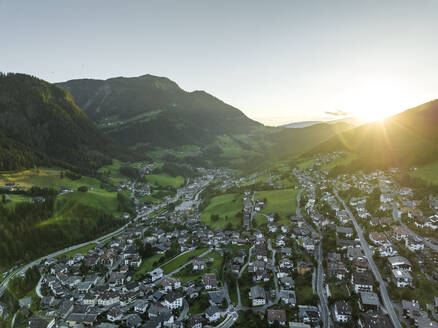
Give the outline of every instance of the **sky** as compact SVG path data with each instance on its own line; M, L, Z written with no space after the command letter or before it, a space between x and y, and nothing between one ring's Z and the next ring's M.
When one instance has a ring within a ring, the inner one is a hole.
M240 109L249 117L269 125L275 125L296 121L333 119L348 116L357 116L367 120L381 118L434 99L438 97L438 1L378 0L329 0L242 1L238 0L159 0L155 1L71 0L0 0L0 71L27 73L51 82L57 82L80 78L105 79L118 76L135 76L150 74L171 78L187 91L204 90Z

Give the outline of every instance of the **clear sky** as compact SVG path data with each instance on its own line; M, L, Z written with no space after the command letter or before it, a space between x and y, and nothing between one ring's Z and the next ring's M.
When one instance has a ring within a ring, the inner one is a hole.
M326 112L342 111L370 119L391 114L438 97L438 1L384 0L326 0L322 1L302 0L293 1L185 0L130 1L94 0L0 0L0 71L29 73L51 82L56 82L85 77L103 79L118 76L135 76L149 74L169 77L187 91L202 89L237 107L250 117L267 124L277 124L293 121L336 118Z

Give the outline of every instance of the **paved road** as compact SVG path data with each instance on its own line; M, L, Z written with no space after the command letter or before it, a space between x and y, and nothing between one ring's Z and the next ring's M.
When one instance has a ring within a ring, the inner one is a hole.
M239 273L238 277L236 281L236 286L238 299L238 303L236 307L236 309L240 309L242 307L241 302L240 289L238 280L240 279L247 266L249 265L250 261L250 260L254 246L252 246L249 250L248 260L247 261L241 269Z
M329 309L328 304L327 296L324 289L324 273L322 263L322 239L319 232L320 242L316 254L318 264L316 276L316 288L318 295L320 299L322 316L323 323L323 327L331 328L331 321ZM297 195L297 200L296 217L302 217L301 212L301 198L302 192L301 189ZM313 234L318 234L311 225L306 222L306 226L311 230Z
M318 263L317 272L317 278L316 287L318 295L320 299L321 309L322 315L323 327L327 327L329 328L332 326L331 322L330 313L328 305L327 294L326 296L324 285L324 272L322 262L322 241L318 246L316 254Z
M184 298L183 303L183 309L178 318L177 321L183 321L186 317L188 313L189 309L189 305L188 301Z
M413 231L407 226L402 222L401 217L401 212L396 208L394 208L392 213L394 220L398 221L402 227L406 229L410 234L422 240L426 246L430 248L434 251L438 251L438 245L435 244L427 240L423 237L420 235L419 235Z
M233 312L228 314L226 319L218 325L217 324L217 328L229 328L234 324L238 317L238 314L235 312Z
M375 264L367 243L363 235L363 232L349 208L344 201L338 194L336 189L332 189L336 197L343 205L353 223L360 240L361 245L366 257L367 257L369 264L376 279L379 283L379 287L383 302L390 318L395 328L402 328L398 318L396 314L392 303L390 299L387 291L386 286L376 265Z

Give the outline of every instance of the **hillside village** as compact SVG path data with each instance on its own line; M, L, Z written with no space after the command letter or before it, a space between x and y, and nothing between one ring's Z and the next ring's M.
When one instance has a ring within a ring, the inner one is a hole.
M179 189L174 197L167 197L163 203L155 205L137 203L137 215L117 234L79 251L42 260L37 267L41 277L35 289L38 303L35 312L35 298L26 297L19 300L20 311L28 318L28 327L184 327L194 328L244 326L251 323L297 328L316 327L437 327L438 290L437 285L438 244L432 236L437 227L438 209L436 196L428 195L427 214L411 188L400 186L395 180L397 169L330 177L324 165L345 155L341 152L317 156L306 169L284 168L296 178L297 207L287 215L287 220L280 219L278 214L266 210L270 200L258 197L248 182L258 177L240 178L225 170L199 170L203 173ZM202 197L204 189L213 183L216 192L238 188L242 204L241 215L235 217L242 229L210 228L209 223L202 219ZM119 186L120 190L129 190L134 198L148 192L148 186L126 181ZM268 184L272 190L282 190L281 173L269 174ZM0 315L7 315L7 306L0 304Z

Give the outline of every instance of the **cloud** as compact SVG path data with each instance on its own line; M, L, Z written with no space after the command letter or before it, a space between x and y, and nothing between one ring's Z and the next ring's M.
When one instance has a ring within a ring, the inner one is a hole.
M339 109L334 110L336 111L325 111L325 115L326 114L330 116L336 117L340 117L343 116L343 117L347 116L351 114L350 112L343 111Z

